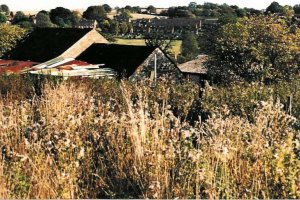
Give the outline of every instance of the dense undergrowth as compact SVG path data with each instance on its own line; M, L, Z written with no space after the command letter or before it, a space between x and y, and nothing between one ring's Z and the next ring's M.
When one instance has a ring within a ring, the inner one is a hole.
M299 117L299 101L298 82L278 86L248 85L237 85L225 88L215 88L207 87L201 91L192 83L179 84L163 81L156 84L147 82L135 83L124 81L119 82L111 80L73 80L69 81L45 80L27 77L0 77L0 154L0 198L177 198L300 198L299 134L297 125ZM289 97L289 108L283 105Z

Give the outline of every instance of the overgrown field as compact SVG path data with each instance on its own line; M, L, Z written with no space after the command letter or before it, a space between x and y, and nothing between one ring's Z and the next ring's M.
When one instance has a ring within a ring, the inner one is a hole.
M185 198L300 198L300 178L298 115L295 110L295 116L290 116L280 102L284 102L289 88L296 87L298 83L282 85L283 89L276 92L269 86L256 86L242 85L229 88L215 88L207 87L201 91L192 83L177 84L164 81L154 84L146 81L141 83L119 82L111 80L75 80L62 82L50 80L30 79L26 77L0 77L0 84L0 198ZM292 89L294 100L300 96L298 91ZM250 92L250 87L262 88ZM298 108L296 100L293 107Z

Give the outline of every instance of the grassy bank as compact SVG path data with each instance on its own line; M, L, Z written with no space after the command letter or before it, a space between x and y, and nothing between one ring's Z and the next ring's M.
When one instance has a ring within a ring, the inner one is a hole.
M145 41L142 39L123 39L117 38L116 41L117 44L132 45L136 45L145 46ZM181 51L181 47L182 41L180 40L176 40L172 43L172 47L171 51L174 55L178 56L179 55Z

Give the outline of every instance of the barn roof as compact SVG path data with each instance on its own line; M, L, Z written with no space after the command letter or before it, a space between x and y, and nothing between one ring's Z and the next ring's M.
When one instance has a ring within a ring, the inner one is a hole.
M135 71L150 55L156 48L155 47L139 46L126 45L108 44L94 44L91 46L78 57L75 59L77 59L93 64L105 64L104 67L113 69L120 75L127 77L131 76Z
M14 49L3 56L3 59L22 60L28 60L38 62L44 62L48 60L52 59L62 54L85 35L93 29L85 29L63 28L37 28L20 41L18 43Z
M181 71L181 72L186 73L202 74L206 74L207 73L207 69L205 65L208 59L208 56L206 55L200 55L195 59L179 65L178 66Z

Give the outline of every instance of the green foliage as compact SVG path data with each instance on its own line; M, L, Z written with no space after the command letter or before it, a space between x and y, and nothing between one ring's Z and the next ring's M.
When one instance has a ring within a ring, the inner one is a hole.
M25 30L17 26L4 24L0 24L0 57L7 51L11 50L14 46L18 40L19 40L25 36Z
M126 22L122 22L120 25L120 31L123 35L124 34L128 33L129 29L128 30L128 26Z
M166 35L161 32L157 31L152 31L152 32L147 34L145 37L145 44L148 46L154 47L158 47L164 52L169 54L170 51L172 47L172 43L174 40L172 36Z
M109 13L113 10L112 9L108 4L103 4L105 5L102 5L104 9L107 13Z
M199 53L199 49L196 35L193 33L188 33L183 35L181 50L181 54L187 59L185 60L191 60L195 58Z
M237 17L244 17L248 15L255 15L263 13L259 10L244 8L240 8L237 6L230 6L226 4L220 4L222 5L211 3L205 3L202 5L198 4L195 2L191 2L188 6L170 7L167 12L166 14L170 17L175 17L192 18L196 17L205 18L220 18L223 24L235 22Z
M119 22L118 22L114 20L113 19L110 23L110 25L109 32L114 35L118 35L120 31L120 29Z
M168 16L172 18L175 17L190 18L194 18L194 17L193 13L189 10L187 9L189 8L185 7L179 6L181 7L170 7L168 10Z
M10 14L10 10L8 6L4 4L0 5L0 12L5 12L6 15L9 15Z
M232 114L238 116L253 119L251 115L258 105L258 102L274 101L274 102L278 101L284 105L284 110L298 119L298 124L300 121L300 81L298 77L296 77L291 81L282 81L275 84L270 85L266 85L261 83L237 83L233 85L229 86L206 87L203 97L203 105L206 110L212 113L217 113L222 105L226 105Z
M72 17L72 22L73 26L78 26L80 21L82 18L82 16L80 12L78 11L72 11L73 19Z
M7 19L7 18L4 14L0 13L0 23L6 23Z
M271 14L278 13L282 13L283 11L283 6L281 6L277 1L276 3L275 1L271 3L266 9L266 13L273 13Z
M44 27L53 27L54 25L51 21L49 15L42 12L39 12L36 16L36 26L39 27L43 28Z
M151 5L147 7L147 10L150 14L155 13L156 13L156 8L152 5Z
M56 8L51 10L49 14L49 16L51 20L52 23L58 25L60 27L72 27L72 23L74 19L73 16L72 12L68 9L62 7L58 7Z
M20 22L25 21L29 21L29 18L21 11L17 11L14 16L13 21L12 19L12 24L18 24Z
M33 28L33 23L29 21L22 21L16 24L18 25L18 26L25 29L29 31L33 30L34 26Z
M298 14L299 16L300 12L300 4L298 4L293 7L295 14Z
M292 32L286 21L280 17L272 16L254 16L256 17L245 18L240 20L234 24L228 24L222 27L220 34L216 42L216 47L213 60L209 68L211 73L215 78L225 82L238 81L274 81L283 79L287 80L294 74L298 72L299 58L300 30L297 28Z
M284 6L282 12L283 16L288 17L286 18L291 19L295 14L293 7L289 6L285 5L287 6Z
M83 17L87 19L95 20L100 21L106 19L107 19L107 13L104 7L102 6L91 6L89 7L88 7L86 11L83 12Z

